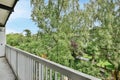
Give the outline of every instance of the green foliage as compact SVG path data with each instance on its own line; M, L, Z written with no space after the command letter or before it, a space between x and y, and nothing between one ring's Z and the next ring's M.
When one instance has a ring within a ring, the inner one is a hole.
M31 3L33 7L32 14L32 19L38 26L39 30L37 34L31 35L31 31L27 30L28 29L24 30L26 32L26 36L24 36L20 34L8 34L7 37L7 41L9 45L15 46L22 49L53 61L61 64L75 69L94 76L104 79L112 75L110 74L113 70L116 72L120 71L120 59L119 61L120 55L120 22L119 24L120 18L119 19L120 13L120 7L119 5L120 1L118 0L90 0L86 5L85 3L85 8L81 10L80 8L80 4L79 0L31 0ZM77 56L89 58L90 60L88 61L80 60L76 58ZM114 75L116 75L116 80L118 80L118 73Z
M31 31L29 29L25 29L24 31L26 34L25 33L26 37L31 37Z
M12 46L18 46L22 43L23 43L24 38L22 37L25 37L21 34L15 33L17 34L10 33L12 34L8 34L7 37L7 43L11 45Z

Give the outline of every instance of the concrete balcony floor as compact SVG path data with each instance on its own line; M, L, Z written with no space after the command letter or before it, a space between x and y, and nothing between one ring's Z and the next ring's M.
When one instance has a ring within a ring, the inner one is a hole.
M1 57L0 60L0 80L15 80L15 77L10 67L5 58L6 57Z

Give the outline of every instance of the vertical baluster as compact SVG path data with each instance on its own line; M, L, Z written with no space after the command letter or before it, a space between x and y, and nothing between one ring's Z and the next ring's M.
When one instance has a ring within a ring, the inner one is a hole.
M11 56L10 57L11 66L13 69L13 63L12 65L13 62L12 61L13 57L12 59L13 55L12 57L13 50L11 48L10 52Z
M8 48L8 59L10 65L10 48Z
M6 52L5 56L8 60L8 49L9 48L5 47L5 50Z
M22 54L23 58L23 62L24 68L23 66L24 73L23 77L24 75L24 80L26 80L26 76L27 76L26 72L26 68L27 64L25 63L27 63L26 59L27 57Z
M25 64L24 59L22 54L20 53L21 58L19 59L21 59L20 63L21 67L20 72L21 70L21 74L22 80L25 80L24 76L25 74L24 75L25 69L24 71Z
M24 72L24 80L26 80L27 73L26 72L27 61L26 60L26 55L25 57L22 53L23 57L23 61L24 69L23 68Z
M33 71L34 73L33 68L33 59L31 59L31 80L34 80L33 74L34 76Z
M30 69L30 57L28 57L28 70L27 68L28 72L28 80L30 80L30 72L31 74Z
M11 66L11 49L10 47L10 51L9 55L10 53L9 62Z
M39 63L39 80L44 80L44 65L43 65Z
M37 62L35 62L35 80L37 80Z
M16 75L18 79L18 52L16 50Z
M11 52L9 47L9 65L11 63L10 60Z
M6 53L7 59L9 63L9 49L10 48L6 47L7 52Z
M24 57L20 52L19 55L19 74L20 80L25 80L25 62Z
M25 61L25 78L26 80L30 80L29 77L29 59L28 61L29 58L28 57L24 55Z
M32 74L31 67L32 67L31 64L31 58L29 56L29 76L30 78L28 79L32 80L32 79L31 76L32 78L31 72Z
M20 72L21 70L21 76L22 80L24 80L24 65L25 67L23 57L21 53L20 54L20 66L21 64L20 68L21 66Z
M11 66L15 74L16 74L16 51L12 49L11 50Z
M41 74L42 70L42 66L39 62L39 80L42 80L42 72Z
M32 80L32 60L30 56L29 59L29 76L30 78L28 79Z
M10 64L10 49L8 47L8 61Z
M17 73L18 77L17 75L18 80L19 80L19 66L20 68L19 63L19 57L20 57L18 52L17 57Z
M19 75L18 79L21 79L21 74L20 76L21 72L21 56L19 52L18 57L18 75Z
M58 76L56 75L59 73L55 72L55 80L57 80Z
M36 64L36 80L38 80L39 73L37 72L39 71L38 67L39 63L37 61Z
M48 69L46 65L45 74L46 80L48 79Z
M50 80L52 80L52 69L50 69Z
M9 63L9 49L10 48L6 47L7 53L6 51L6 56Z
M9 63L9 48L7 46L7 59Z
M9 62L11 65L11 47L9 50Z
M29 59L29 80L32 80L32 60L30 56Z
M42 80L44 80L44 65L42 65L42 71L41 69L42 73Z
M35 64L35 60L33 60L33 80L35 80L35 67L36 69Z
M17 62L16 64L17 58L16 59L17 53L17 51L15 51L14 58L15 58L14 61L14 69L15 67L14 71L15 69L15 74L17 74L17 69L16 68Z
M7 46L6 49L6 57L9 63L9 57L7 56L9 56L8 52L9 54L9 50Z

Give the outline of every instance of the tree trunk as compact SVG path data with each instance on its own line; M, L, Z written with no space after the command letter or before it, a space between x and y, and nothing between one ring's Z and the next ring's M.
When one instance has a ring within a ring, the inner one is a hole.
M114 71L115 78L116 80L120 80L119 77L119 71L117 70Z

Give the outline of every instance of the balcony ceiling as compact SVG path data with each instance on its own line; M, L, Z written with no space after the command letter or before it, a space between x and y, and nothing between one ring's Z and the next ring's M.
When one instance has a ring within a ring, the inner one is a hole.
M19 0L0 0L0 27L5 27L5 25L7 21L9 18L10 14L14 11L14 6L15 8L16 2Z

